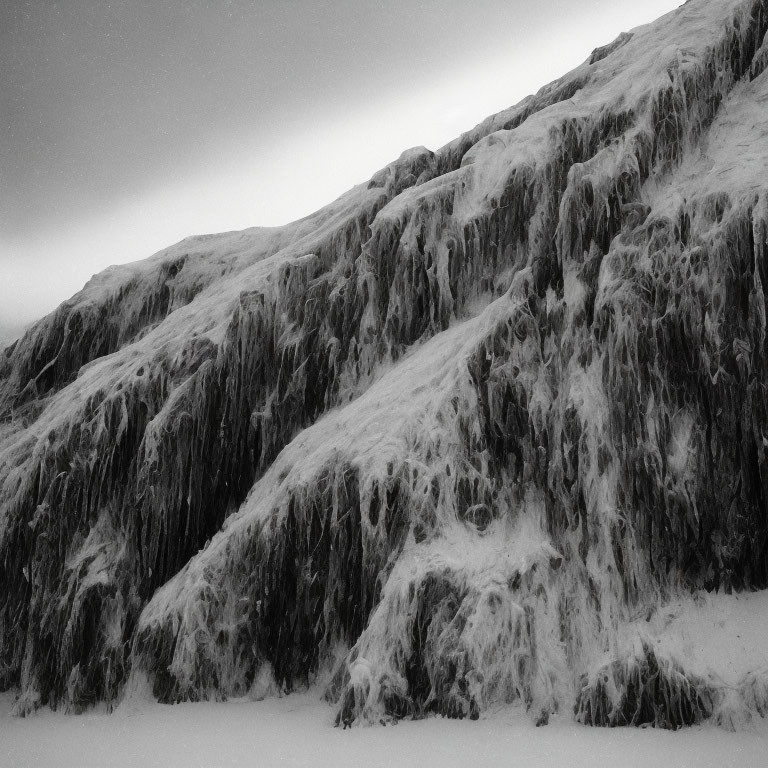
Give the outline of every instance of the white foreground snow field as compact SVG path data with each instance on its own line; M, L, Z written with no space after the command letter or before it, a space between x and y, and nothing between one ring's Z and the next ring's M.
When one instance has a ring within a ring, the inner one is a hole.
M321 700L319 690L260 701L234 700L224 703L189 703L172 706L157 704L149 694L133 693L110 715L98 710L75 717L44 709L24 719L11 716L13 694L0 694L0 768L164 767L205 768L232 766L311 766L315 768L374 768L378 766L460 768L518 766L613 767L694 768L758 767L768 765L768 721L758 717L735 733L707 724L675 731L630 728L608 729L586 727L573 722L567 713L554 717L546 727L536 728L520 706L489 713L476 722L430 718L382 727L356 726L346 731L333 727L334 709ZM682 658L700 674L718 677L727 685L735 685L746 670L768 667L768 591L737 595L701 595L684 602L669 603L643 623L645 637L673 658Z
M554 718L549 726L537 729L523 712L512 707L474 722L431 718L384 727L357 726L347 730L332 727L333 711L314 694L299 694L256 702L246 700L169 706L147 701L126 703L112 715L97 712L73 717L45 710L23 720L9 716L13 698L5 693L0 698L0 764L5 768L41 768L176 767L253 766L259 768L290 766L374 768L378 766L458 767L547 766L628 768L632 766L718 768L729 766L765 766L768 760L768 729L763 721L747 732L732 733L711 726L693 727L675 732L632 728L604 729L581 726L564 717Z

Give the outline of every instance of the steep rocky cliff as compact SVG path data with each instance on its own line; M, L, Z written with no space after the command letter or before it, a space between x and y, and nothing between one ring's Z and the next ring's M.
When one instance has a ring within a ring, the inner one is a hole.
M652 723L671 728L711 716L730 726L768 710L768 661L745 666L726 656L713 666L670 640L669 623L708 611L708 592L768 588L768 356L764 286L768 281L768 0L689 0L682 8L599 49L573 72L437 151L415 148L320 212L286 227L190 238L143 262L108 270L32 328L0 358L0 686L18 688L20 713L45 704L79 710L97 701L116 702L130 680L147 680L161 701L237 696L322 682L342 724L435 712L470 717L501 702L521 701L539 723L561 710L588 724Z

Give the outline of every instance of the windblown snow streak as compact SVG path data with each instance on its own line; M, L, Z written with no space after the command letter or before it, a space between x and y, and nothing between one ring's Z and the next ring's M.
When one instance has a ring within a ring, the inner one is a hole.
M193 238L137 265L107 271L24 335L0 360L0 685L20 688L20 712L44 703L79 710L98 700L115 701L130 675L147 675L161 701L256 694L325 679L341 724L436 712L468 718L497 703L521 700L540 724L565 707L587 724L682 726L713 715L727 726L768 710L768 679L757 665L733 680L663 645L664 626L651 619L669 605L696 616L700 590L768 587L768 419L765 290L768 274L768 90L765 0L691 0L677 11L598 50L576 71L436 152L416 148L316 215L284 228Z

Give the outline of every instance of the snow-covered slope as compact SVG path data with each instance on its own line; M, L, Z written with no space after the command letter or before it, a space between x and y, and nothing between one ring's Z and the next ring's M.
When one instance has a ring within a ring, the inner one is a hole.
M768 587L768 421L765 293L768 201L766 125L768 1L690 0L680 9L594 52L580 68L435 152L416 148L314 216L282 228L191 238L146 261L106 271L23 336L0 362L0 684L19 688L21 712L45 703L79 710L98 700L116 701L129 677L147 677L161 701L224 697L324 680L342 723L433 712L470 717L500 702L521 700L541 724L559 710L596 725L647 722L673 728L711 715L732 726L768 708L768 654L753 648L738 676L727 682L711 659L669 639L668 625L651 619L672 605L705 626L706 602L698 590L747 590ZM725 655L740 647L722 640Z

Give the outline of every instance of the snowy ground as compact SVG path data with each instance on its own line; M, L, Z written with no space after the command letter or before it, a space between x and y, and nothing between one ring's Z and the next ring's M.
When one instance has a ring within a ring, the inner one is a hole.
M147 701L125 703L115 714L92 713L76 717L44 711L25 719L10 717L11 695L0 695L0 764L5 768L37 767L180 766L306 766L321 767L432 766L469 768L473 766L589 766L632 766L717 768L765 765L768 752L768 724L760 722L756 729L734 734L707 725L674 732L645 729L592 729L556 717L548 727L536 728L520 710L504 710L476 721L450 721L438 718L403 722L391 727L355 727L346 731L332 727L332 710L314 694L299 694L280 699L166 706Z
M384 727L354 727L345 731L333 727L334 710L314 692L256 701L249 700L169 706L159 704L137 688L110 716L101 711L69 716L44 709L25 719L12 716L13 694L0 694L0 768L74 768L147 767L290 766L375 768L379 766L457 767L504 766L589 768L634 766L714 768L764 766L768 764L768 722L757 717L747 729L735 734L708 724L675 732L637 728L603 729L579 726L566 715L553 718L547 727L536 728L520 707L488 713L475 722L432 718ZM655 615L638 621L647 637L672 658L682 659L697 672L732 684L746 672L768 666L768 652L763 638L768 637L768 591L743 595L703 594L662 606Z

